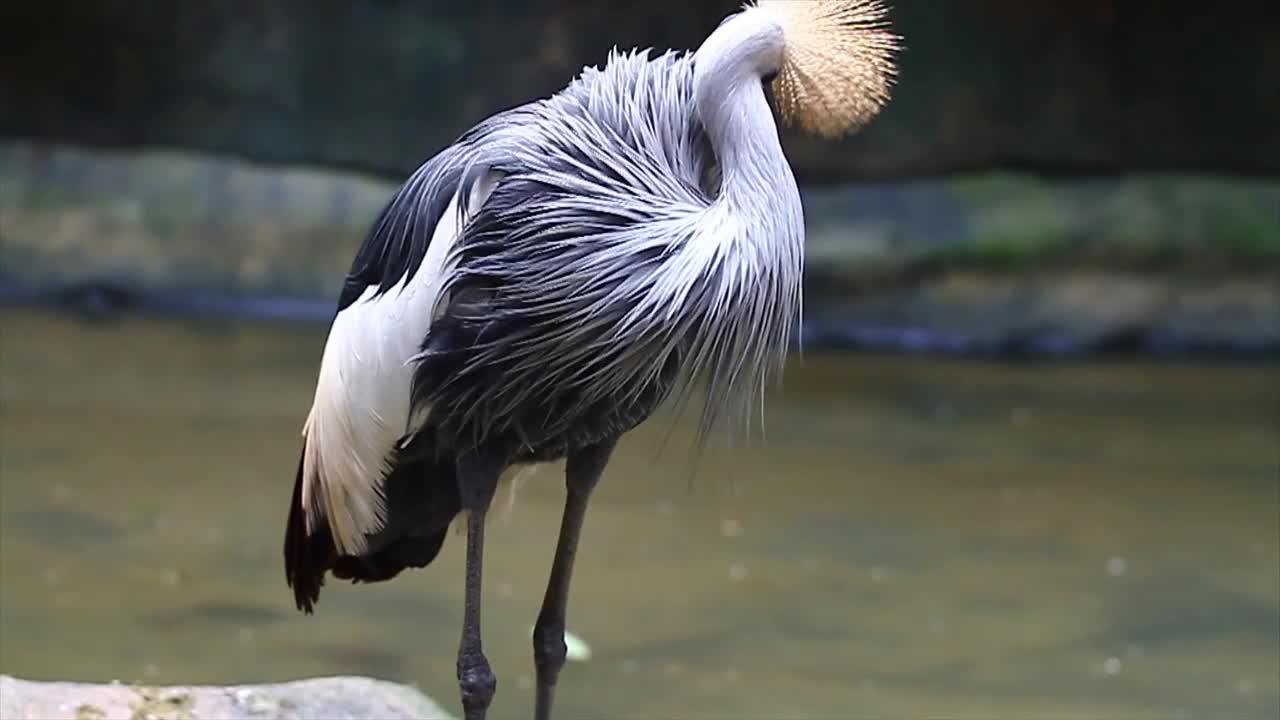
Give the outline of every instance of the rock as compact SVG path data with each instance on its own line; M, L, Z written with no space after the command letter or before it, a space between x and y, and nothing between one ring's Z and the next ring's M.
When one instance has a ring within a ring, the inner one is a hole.
M1011 357L1045 357L1107 354L1186 355L1229 357L1272 357L1280 355L1280 271L1215 279L1168 275L1081 270L1008 274L956 270L921 279L911 285L815 301L805 320L809 343L819 346Z
M28 681L0 674L0 719L15 720L284 720L315 718L343 720L451 719L450 715L423 694L408 686L362 677L339 677L317 678L274 684L226 686L142 686L113 683L108 684Z

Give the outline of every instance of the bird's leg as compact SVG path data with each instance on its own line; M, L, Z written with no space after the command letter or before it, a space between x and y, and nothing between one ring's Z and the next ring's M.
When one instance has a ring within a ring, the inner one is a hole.
M567 650L564 639L566 609L573 564L589 497L606 466L616 443L616 438L569 454L566 464L567 496L549 582L533 633L533 645L536 675L535 720L549 720L556 681L565 661Z
M458 458L457 469L461 509L467 512L464 618L457 660L457 674L465 720L483 720L496 691L496 678L482 650L480 617L482 565L485 517L496 490L497 482L503 467L502 463L486 457L468 454Z

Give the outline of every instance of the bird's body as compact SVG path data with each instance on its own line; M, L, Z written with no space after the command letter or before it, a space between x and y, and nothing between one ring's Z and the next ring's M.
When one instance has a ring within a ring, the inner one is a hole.
M346 517L328 527L341 563L376 555L401 540L387 532L382 520L404 506L381 496L400 488L379 488L373 468L385 467L391 482L455 484L451 460L461 448L497 449L512 462L547 462L630 430L651 414L693 364L762 384L768 361L780 362L799 303L803 230L798 192L789 168L721 200L716 160L691 105L693 66L688 54L613 54L602 70L589 71L556 96L494 115L427 162L404 184L378 221L350 271L326 353L300 471L300 504L317 503L327 519ZM300 545L296 559L301 600L314 599L326 560ZM786 207L782 229L742 220L742 210ZM436 503L429 534L441 538L452 516ZM400 466L428 467L435 462L438 478L403 471ZM460 211L468 217L465 235L453 215ZM334 460L323 454L330 447L346 454ZM744 203L744 208L719 207L716 201ZM329 443L329 427L342 434Z
M603 69L590 68L558 94L490 116L426 162L401 186L374 224L348 272L322 360L314 403L306 423L285 542L286 573L300 608L311 612L326 573L357 582L381 581L434 560L456 514L468 511L468 599L458 670L468 716L483 716L494 682L479 647L479 559L484 519L499 473L517 464L567 459L568 504L535 645L539 677L538 715L549 713L551 688L563 657L563 617L572 558L588 496L617 441L672 396L684 400L705 380L704 432L738 410L747 419L771 374L780 369L800 306L804 226L799 190L782 150L761 77L784 70L780 17L752 9L732 18L737 26L713 34L697 53L611 53Z

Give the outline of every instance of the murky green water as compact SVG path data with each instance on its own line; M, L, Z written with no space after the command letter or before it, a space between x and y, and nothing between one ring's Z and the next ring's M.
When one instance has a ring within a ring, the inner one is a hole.
M620 451L592 505L573 590L569 623L594 649L590 662L570 664L562 678L559 717L1113 717L1275 718L1280 710L1280 367L1170 367L1142 364L1024 367L809 354L770 403L767 446L710 454L690 492L683 431L660 453L661 424L636 432ZM266 681L320 674L364 673L413 683L455 708L454 661L461 612L462 538L452 537L434 566L379 586L329 585L313 618L295 612L280 569L282 526L323 332L278 326L198 328L149 320L88 326L41 313L0 314L1 430L0 671L28 677L168 683ZM500 679L494 718L529 717L533 703L529 633L549 566L563 492L557 465L499 496L486 556L485 647Z

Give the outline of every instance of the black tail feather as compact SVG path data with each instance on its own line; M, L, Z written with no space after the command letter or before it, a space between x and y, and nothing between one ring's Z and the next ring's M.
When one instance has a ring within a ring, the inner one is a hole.
M306 511L302 505L302 462L300 458L285 536L284 553L286 580L293 591L298 609L311 615L328 571L336 578L356 583L370 583L390 580L407 568L423 568L430 564L438 554L448 533L449 525L461 509L452 457L443 457L415 443L398 456L397 462L383 483L388 513L386 526L368 537L368 551L360 556L338 555L330 529L320 519L309 536L306 531Z
M365 556L340 556L332 568L332 576L355 583L370 583L390 580L407 568L424 568L438 555L447 534L447 528L423 537L407 536L397 539L381 551Z
M307 532L305 511L302 505L303 459L300 455L285 534L284 555L286 581L293 590L297 607L307 614L311 614L324 582L324 574L335 562L336 551L331 533L327 526L321 523L310 536Z

